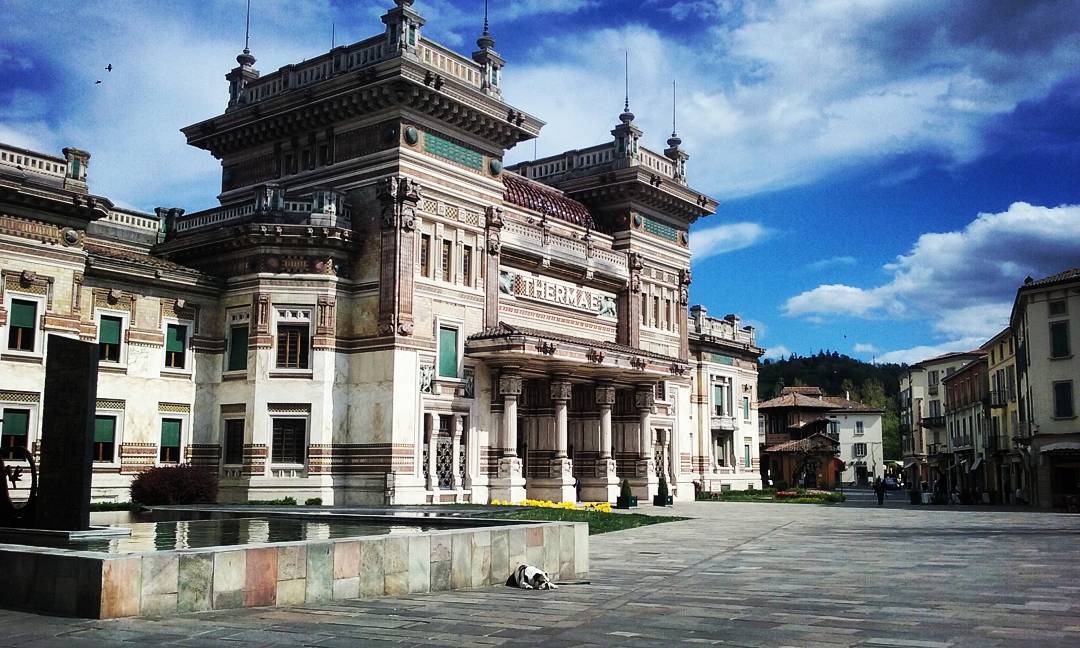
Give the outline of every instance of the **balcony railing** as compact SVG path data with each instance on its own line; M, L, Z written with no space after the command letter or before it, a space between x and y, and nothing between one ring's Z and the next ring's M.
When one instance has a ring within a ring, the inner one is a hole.
M933 385L928 385L927 390L928 395L937 395L939 392L939 384L931 384Z
M989 391L989 402L991 407L996 408L1006 407L1008 403L1008 395L1005 389L999 389Z
M922 427L939 428L945 426L945 416L929 416L921 419Z

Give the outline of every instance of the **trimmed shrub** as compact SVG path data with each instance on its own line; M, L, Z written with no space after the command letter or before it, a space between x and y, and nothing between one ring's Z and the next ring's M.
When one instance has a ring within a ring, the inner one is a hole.
M269 500L250 500L246 503L250 505L281 506L294 506L298 504L294 497L286 497Z
M321 506L323 502L321 497L313 497L315 498L310 498L305 501L305 506Z
M163 505L215 503L218 490L218 480L216 472L208 468L183 464L173 466L163 466L150 468L138 474L133 481L130 489L131 501L145 505Z
M620 487L620 497L628 499L632 496L632 490L628 480L624 478Z

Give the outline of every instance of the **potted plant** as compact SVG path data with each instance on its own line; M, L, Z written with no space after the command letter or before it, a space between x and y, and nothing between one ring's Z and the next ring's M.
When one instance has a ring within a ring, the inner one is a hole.
M659 478L658 493L653 499L653 506L669 506L673 504L673 499L669 492L668 485L664 473L661 473Z
M628 509L637 506L637 497L632 495L632 491L628 480L624 478L620 488L620 494L617 499L616 508L621 509Z

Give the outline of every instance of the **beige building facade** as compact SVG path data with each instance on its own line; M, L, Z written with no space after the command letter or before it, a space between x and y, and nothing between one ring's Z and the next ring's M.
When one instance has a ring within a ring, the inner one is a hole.
M408 0L396 0L379 35L263 75L246 48L229 74L229 102L224 113L183 129L189 143L222 161L221 206L195 213L163 207L153 215L124 211L87 191L87 153L67 148L63 159L6 147L0 164L4 299L0 388L5 442L32 442L39 424L44 335L60 334L100 343L96 497L123 500L132 475L150 465L189 462L219 470L222 501L292 497L341 504L484 502L495 499L613 500L624 478L641 497L653 494L663 473L677 499L690 499L713 450L696 424L695 360L690 351L688 227L697 218L715 212L716 202L687 186L682 142L674 134L662 154L646 148L627 104L606 143L504 169L504 151L539 134L542 122L502 100L503 62L486 30L468 58L422 36L424 20ZM748 365L735 379L752 386L750 359L760 352L733 332ZM733 449L752 435L740 425Z

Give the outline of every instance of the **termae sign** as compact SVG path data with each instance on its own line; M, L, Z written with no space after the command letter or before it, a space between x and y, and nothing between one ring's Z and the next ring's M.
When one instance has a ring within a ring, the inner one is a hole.
M615 301L613 297L594 291L535 276L507 270L500 270L500 292L514 297L546 302L590 313L601 317L616 318Z

